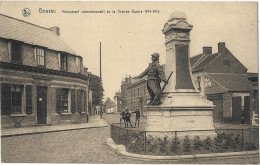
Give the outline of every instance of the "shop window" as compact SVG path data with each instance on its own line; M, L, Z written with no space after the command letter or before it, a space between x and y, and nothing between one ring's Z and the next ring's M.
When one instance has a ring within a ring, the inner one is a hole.
M68 91L70 90L66 89L63 88L62 90L61 97L61 102L62 106L61 104L62 110L62 112L68 112Z
M11 113L14 114L18 114L23 112L21 112L22 96L22 86L20 85L11 85Z
M56 91L56 97L57 101L56 99L57 105L56 103L57 107L57 113L70 113L69 100L68 101L69 95L69 89L63 88L57 88Z
M10 84L3 83L2 85L1 83L1 95L5 97L2 97L1 100L1 114L3 115L20 114L22 113L22 101L23 87L22 85L18 85Z
M11 62L18 63L22 63L22 57L21 48L21 44L17 43L12 43L11 46Z
M65 54L61 54L61 70L68 70L68 68L67 55Z
M82 105L84 100L82 99L84 99L83 90L78 89L77 92L77 111L79 112L83 112L84 110L84 106Z
M45 54L44 50L40 48L36 48L36 53L37 61L37 65L42 66L46 65L45 64Z

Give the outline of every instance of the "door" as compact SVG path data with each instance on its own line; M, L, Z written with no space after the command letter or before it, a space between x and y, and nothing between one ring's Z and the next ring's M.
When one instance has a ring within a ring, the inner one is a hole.
M216 106L214 110L213 111L213 121L216 122L223 122L223 95L221 94L214 94L210 95L207 95L207 98L211 101L212 101L215 106Z
M244 124L250 124L250 97L249 96L245 96L244 99Z
M242 123L242 110L241 97L232 97L232 119L233 123L240 124Z
M42 87L38 86L37 89L37 124L46 124L47 114L47 102L46 98L47 94L47 87Z

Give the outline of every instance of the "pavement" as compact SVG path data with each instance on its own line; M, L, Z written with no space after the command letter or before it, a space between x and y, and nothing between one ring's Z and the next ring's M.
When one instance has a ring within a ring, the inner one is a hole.
M61 125L43 126L28 127L16 128L10 128L2 129L1 132L1 137L5 137L16 136L34 134L43 133L54 132L65 131L82 129L93 128L104 127L108 126L108 124L104 119L100 119L100 116L98 115L94 115L89 117L89 122L87 123L74 124L66 125Z
M109 126L107 125L111 123L107 123L104 119L100 119L100 116L98 115L92 115L91 117L90 115L89 122L87 123L74 124L66 125L58 125L38 126L32 127L12 128L6 128L1 130L1 137L5 137L16 136L33 134L42 133L54 132L65 131L82 129L93 128L104 127ZM244 129L252 127L252 126L247 125L243 125L235 124L237 125L232 124L214 123L216 128L220 128L218 129L225 128L230 128L228 129L237 128L244 128ZM146 118L142 118L142 122L146 122Z

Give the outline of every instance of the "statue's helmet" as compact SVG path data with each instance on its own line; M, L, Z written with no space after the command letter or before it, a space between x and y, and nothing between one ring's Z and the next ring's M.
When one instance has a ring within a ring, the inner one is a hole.
M155 58L159 59L159 55L160 57L159 53L154 53L150 56L156 57Z

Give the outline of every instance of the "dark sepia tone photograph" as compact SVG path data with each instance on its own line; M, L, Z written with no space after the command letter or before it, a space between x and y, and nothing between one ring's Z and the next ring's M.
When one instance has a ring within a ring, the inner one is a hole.
M0 1L0 41L1 159L1 163L74 163L97 164L259 164L259 104L258 79L258 2L230 2L160 1L102 1Z

